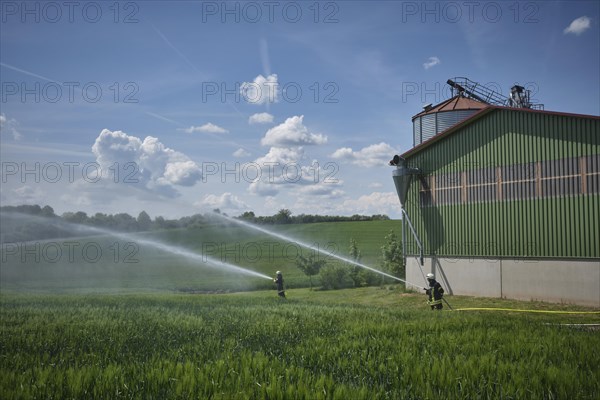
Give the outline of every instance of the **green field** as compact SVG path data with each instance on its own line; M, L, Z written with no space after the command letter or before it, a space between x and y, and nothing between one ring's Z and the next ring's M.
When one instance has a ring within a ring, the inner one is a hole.
M205 256L273 276L276 270L283 271L287 287L308 287L309 279L294 265L297 255L308 255L315 251L252 230L225 222L213 222L196 229L176 229L124 236L101 236L44 241L28 244L19 243L4 245L2 249L2 267L0 271L0 288L5 289L50 292L163 291L211 291L265 289L273 287L271 281L216 269L202 260L191 260L144 244L143 239L156 240L187 249L201 257ZM356 240L363 255L362 261L377 268L384 239L391 229L400 234L400 221L382 221L340 222L267 226L273 230L301 240L322 249L321 256L333 263L340 262L326 255L326 251L347 257L351 237Z
M596 399L600 397L600 330L583 324L600 324L600 313L576 306L450 296L453 307L492 307L554 311L587 311L577 314L458 311L430 312L423 294L405 293L401 284L333 291L307 290L308 280L295 266L296 255L308 255L313 251L232 224L211 222L199 228L167 230L129 236L102 235L3 246L0 273L0 399L134 398L139 399L181 398L214 399L491 399ZM399 235L399 221L371 221L269 226L273 230L342 256L347 256L351 237L357 241L365 264L379 268L381 248L391 228ZM156 245L158 241L271 276L279 269L285 274L288 299L278 299L271 280L215 268L202 260L185 258Z
M331 291L288 290L288 300L279 300L273 290L228 294L197 295L164 293L95 295L28 295L4 292L0 297L0 398L92 398L303 399L595 399L600 398L600 332L562 323L600 323L600 314L540 314L497 312L429 311L422 295L403 293L395 286ZM581 310L574 306L450 296L454 308L480 306L528 309Z

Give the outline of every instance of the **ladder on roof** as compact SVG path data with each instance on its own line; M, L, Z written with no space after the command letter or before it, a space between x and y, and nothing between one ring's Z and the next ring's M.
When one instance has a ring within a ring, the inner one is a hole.
M455 77L457 78L447 80L447 84L451 86L452 90L452 96L461 95L489 104L493 105L543 110L545 105L537 103L530 102L530 91L523 86L515 85L511 88L511 93L509 98L505 97L491 88L469 79L465 77Z
M508 100L499 93L490 88L464 77L457 77L453 80L449 78L446 83L452 87L452 95L454 96L458 94L465 95L476 100L489 104L504 106Z

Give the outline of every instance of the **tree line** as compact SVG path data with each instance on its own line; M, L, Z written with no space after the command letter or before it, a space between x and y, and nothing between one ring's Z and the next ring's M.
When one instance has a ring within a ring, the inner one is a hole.
M153 220L146 211L142 211L135 217L127 213L106 214L100 212L90 215L82 211L66 212L61 215L57 215L52 207L36 205L20 205L18 206L1 206L0 211L4 213L12 213L53 219L57 222L64 222L101 228L122 232L136 232L182 228L187 229L201 228L209 222L210 215L202 214L196 214L175 219L168 219L157 215ZM1 243L68 237L73 236L72 232L64 227L62 228L56 224L49 224L43 220L29 219L9 220L3 217ZM294 217L289 209L282 209L272 216L257 216L251 211L246 212L235 218L257 224L289 224L327 222L388 220L387 215L377 215L369 216L355 215L350 217L338 216L326 216L301 214ZM213 212L222 213L217 208Z
M301 224L310 223L333 222L368 221L389 220L388 215L378 214L369 216L356 214L351 216L338 216L324 215L302 214L295 216L294 217L289 209L280 209L277 213L271 216L257 216L251 211L245 212L236 218L246 221L257 224L275 225L276 224Z

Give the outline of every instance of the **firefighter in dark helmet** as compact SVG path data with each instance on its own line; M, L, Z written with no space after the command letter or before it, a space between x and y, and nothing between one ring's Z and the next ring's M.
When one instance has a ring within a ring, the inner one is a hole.
M276 271L276 277L272 280L276 283L277 287L278 295L283 298L286 298L283 284L284 282L281 271Z
M423 288L428 296L428 303L433 311L435 309L440 311L443 307L442 301L444 290L440 284L440 283L435 280L434 274L428 273L426 277L430 288Z

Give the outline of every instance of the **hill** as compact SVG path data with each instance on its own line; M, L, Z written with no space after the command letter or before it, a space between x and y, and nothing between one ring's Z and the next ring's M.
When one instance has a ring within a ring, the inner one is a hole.
M280 269L283 273L288 287L308 287L308 279L295 266L296 256L316 253L334 263L340 262L327 256L328 252L347 257L351 237L355 239L363 256L362 261L376 268L379 261L381 245L391 228L400 234L400 222L391 220L378 221L335 222L304 224L274 225L266 228L306 242L318 250L313 250L224 221L206 223L196 228L164 230L140 234L117 233L30 242L5 243L2 247L2 267L0 271L0 287L4 288L40 291L84 291L88 292L173 290L180 291L217 291L263 289L273 287L270 280L224 270L227 266L214 267L210 259L255 271L270 276ZM184 252L194 253L196 257L185 257Z

